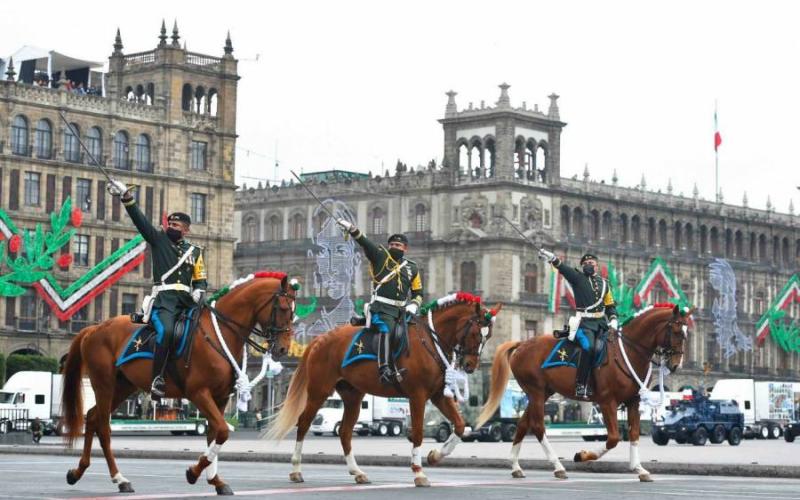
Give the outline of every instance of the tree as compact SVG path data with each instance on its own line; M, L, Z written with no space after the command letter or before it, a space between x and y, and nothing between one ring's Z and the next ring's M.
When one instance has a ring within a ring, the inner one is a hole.
M57 373L59 364L57 359L35 354L11 354L6 361L6 378L10 378L15 373L21 371L44 371L53 373Z

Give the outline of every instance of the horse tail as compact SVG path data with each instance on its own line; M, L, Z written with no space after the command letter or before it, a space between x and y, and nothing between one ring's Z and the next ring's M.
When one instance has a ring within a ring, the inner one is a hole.
M492 365L491 382L491 386L488 399L483 407L475 425L475 429L481 428L493 415L497 409L500 403L511 373L509 361L509 355L522 343L518 341L510 341L502 344L497 348Z
M63 371L62 408L62 420L63 426L66 430L64 437L67 446L72 447L76 438L82 433L84 421L82 393L82 363L81 345L84 338L91 332L95 330L96 326L92 325L81 330L77 336L72 341Z
M282 407L266 432L262 433L261 437L269 440L278 441L282 440L291 429L297 425L298 419L305 408L307 401L309 378L308 374L309 364L308 360L318 341L322 337L317 337L310 342L304 351L303 356L294 373L290 381L286 398L282 404Z

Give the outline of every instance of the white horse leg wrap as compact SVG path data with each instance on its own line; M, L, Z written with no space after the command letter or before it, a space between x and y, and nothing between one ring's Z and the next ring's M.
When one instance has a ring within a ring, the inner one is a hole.
M598 460L604 456L609 450L605 445L601 448L599 448L593 451L597 457L597 461Z
M521 448L522 443L521 441L518 443L513 445L511 451L511 461L512 471L521 470L521 466L519 464L519 456Z
M112 477L112 483L117 484L127 483L131 482L120 473L122 472L118 472L117 474Z
M641 464L639 454L639 442L637 441L635 442L630 442L630 469L635 472L639 474L650 474Z
M348 468L349 474L355 475L364 474L364 472L360 469L352 452L345 456L346 461Z
M540 443L542 446L546 456L546 458L553 466L556 471L562 470L561 471L565 470L564 466L561 463L556 452L554 450L547 438L544 434Z
M412 450L412 468L415 469L415 477L425 477L425 475L422 471L421 447L413 447Z
M296 441L295 448L294 452L292 456L291 461L293 467L292 472L298 473L301 472L301 459L302 455L303 441Z
M216 442L212 442L204 453L207 459L211 462L215 461L218 455L221 448L221 444L217 444Z
M217 475L218 471L218 460L219 459L215 458L206 469L206 478L209 482L210 481Z
M443 456L447 456L451 454L454 450L458 444L462 442L461 438L454 433L453 432L445 442L442 447L440 451Z

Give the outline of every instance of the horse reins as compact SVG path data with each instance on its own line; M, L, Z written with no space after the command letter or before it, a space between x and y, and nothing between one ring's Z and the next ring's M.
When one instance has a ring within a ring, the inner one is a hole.
M475 313L475 316L467 320L460 334L456 335L455 345L453 347L453 353L455 353L458 359L459 366L465 355L474 355L479 356L485 343L490 337L482 338L481 344L476 352L462 352L462 345L473 324L477 324L480 328L489 327L492 321L487 319L487 324L481 324L479 320L481 315ZM433 327L432 320L430 325L428 322L423 322L433 342L444 352L439 336ZM443 370L447 368L439 357L425 342L418 330L418 335L422 344L433 358L436 360Z
M650 363L657 366L658 364L653 361L653 356L657 355L662 358L679 354L683 355L683 351L674 349L670 342L671 335L677 335L672 329L673 324L678 323L677 319L672 318L665 324L663 341L658 345L654 351L648 352L647 348L627 337L623 335L622 330L617 330L615 333L622 342L626 345L632 347L634 351L638 353Z

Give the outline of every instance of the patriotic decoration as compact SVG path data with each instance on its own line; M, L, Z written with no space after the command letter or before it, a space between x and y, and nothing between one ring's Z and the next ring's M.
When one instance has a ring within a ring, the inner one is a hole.
M715 152L718 152L719 147L722 143L722 139L718 127L718 123L716 107L715 106L714 117L714 127L715 131L714 136L714 146Z
M786 318L787 312L794 303L800 303L800 276L794 274L770 305L769 309L765 312L756 324L756 336L758 345L763 346L768 335L785 351L800 353L800 325L797 320L790 320Z
M673 276L666 263L661 257L656 257L645 275L634 290L633 300L634 306L638 309L644 304L650 302L650 296L653 290L659 287L664 290L671 301L683 305L689 302L679 285L677 279Z
M550 284L550 292L548 304L548 310L552 313L559 313L562 299L565 297L572 308L576 307L574 296L574 293L571 286L558 271L555 267L549 266L551 271Z
M60 210L50 215L50 229L45 229L40 222L34 230L20 230L4 210L0 209L0 234L5 241L0 242L0 263L11 272L0 275L0 296L15 297L25 294L25 286L32 286L53 311L60 321L66 321L95 297L117 282L124 275L137 267L144 259L146 244L142 237L138 235L85 273L76 281L64 289L53 274L56 265L65 271L72 263L72 256L67 253L56 256L70 242L76 231L82 224L82 212L77 208L73 209L71 199L67 197Z

